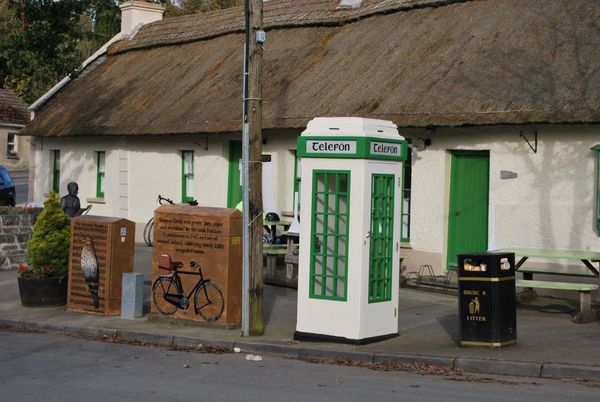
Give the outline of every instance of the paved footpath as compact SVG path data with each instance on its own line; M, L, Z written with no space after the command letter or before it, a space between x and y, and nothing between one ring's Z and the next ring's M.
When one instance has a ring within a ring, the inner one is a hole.
M226 329L205 325L186 326L150 321L145 317L134 321L83 313L68 312L63 308L27 308L20 305L15 272L0 272L0 325L89 337L109 337L122 340L170 346L218 346L232 351L235 346L248 353L269 353L301 358L330 360L354 360L370 363L391 362L408 366L433 365L444 369L493 374L551 378L587 378L600 379L600 321L584 324L574 324L567 313L543 312L530 308L518 308L518 345L496 349L458 346L457 296L400 288L399 328L400 337L361 346L330 343L300 342L292 340L296 318L296 290L267 286L265 290L264 311L266 329L263 337L241 337L239 329ZM136 272L142 272L149 282L151 249L139 245L136 249ZM149 286L146 286L146 304L149 299Z

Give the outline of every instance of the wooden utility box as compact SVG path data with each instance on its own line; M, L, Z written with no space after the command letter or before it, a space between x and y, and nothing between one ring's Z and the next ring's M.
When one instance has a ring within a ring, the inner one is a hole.
M122 273L134 271L135 222L120 218L83 215L72 219L71 224L67 309L74 311L80 311L97 313L107 315L120 315L122 283ZM88 238L91 238L96 258L98 270L98 284L87 282L84 278L81 263L82 250ZM93 287L97 287L98 309L94 304Z
M152 273L153 284L159 274L158 261L160 254L169 254L173 262L183 262L182 271L193 271L189 263L193 261L200 265L205 279L209 279L221 289L224 299L224 312L216 322L222 325L240 325L241 315L242 247L241 242L242 215L237 209L204 207L184 205L164 205L155 210ZM179 309L170 317L198 321L204 321L202 317L194 312L193 293L190 297L190 305L187 310ZM184 292L187 296L199 279L200 276L180 274ZM151 311L158 315L162 315L156 308L153 297L151 297ZM160 274L167 273L161 270Z

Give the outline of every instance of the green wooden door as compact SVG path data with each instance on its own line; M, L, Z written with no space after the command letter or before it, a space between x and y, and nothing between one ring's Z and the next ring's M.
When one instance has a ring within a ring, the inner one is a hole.
M456 152L452 154L449 212L448 233L448 245L447 268L457 266L457 254L475 252L482 252L487 250L489 183L489 152Z
M235 208L242 199L242 190L240 172L242 153L242 142L237 140L233 141L230 141L228 176L228 185L227 208Z

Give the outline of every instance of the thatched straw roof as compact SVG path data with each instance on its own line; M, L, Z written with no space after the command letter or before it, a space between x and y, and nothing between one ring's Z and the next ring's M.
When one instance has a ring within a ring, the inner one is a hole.
M24 102L19 98L10 90L0 88L0 125L11 125L24 126L29 120L29 113Z
M596 0L500 0L452 1L364 0L360 8L336 10L339 0L272 0L265 4L265 24L267 28L264 71L264 127L268 129L301 128L314 116L359 116L392 120L401 127L552 123L600 123L600 3ZM112 46L107 57L66 86L41 107L35 119L25 130L26 134L50 136L207 133L240 131L241 111L243 20L242 9L237 9L165 20L145 26L131 41L122 41Z

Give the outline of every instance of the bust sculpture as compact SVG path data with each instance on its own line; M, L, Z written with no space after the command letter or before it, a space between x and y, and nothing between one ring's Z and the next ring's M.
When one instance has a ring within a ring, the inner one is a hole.
M71 182L67 184L68 195L61 197L61 209L71 218L79 216L89 208L82 209L80 206L80 201L77 195L78 193L78 184L75 182Z

